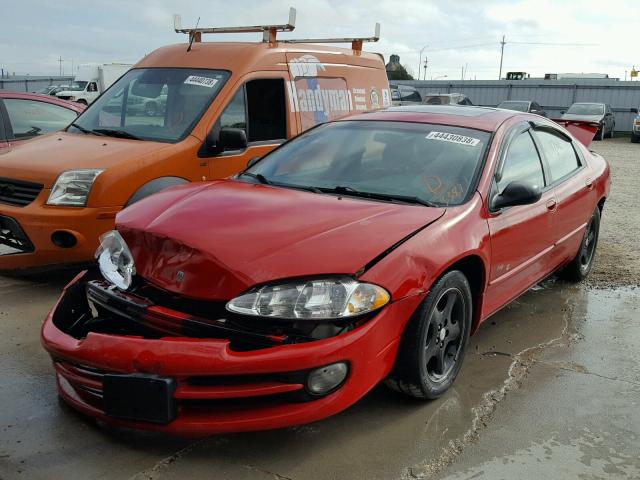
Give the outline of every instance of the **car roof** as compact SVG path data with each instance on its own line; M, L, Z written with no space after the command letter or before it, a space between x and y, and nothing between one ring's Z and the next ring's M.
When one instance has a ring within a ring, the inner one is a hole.
M530 116L526 113L488 107L451 105L413 105L409 106L393 107L385 109L346 117L342 120L397 121L419 123L441 124L476 129L493 132L506 120L515 116Z
M294 43L279 43L275 46L265 42L195 42L187 53L188 43L173 44L159 48L147 55L136 64L133 68L162 67L215 69L241 72L263 70L286 70L287 54L312 54L322 57L319 61L335 64L348 64L374 68L379 67L383 57L378 53L360 52L357 56L352 49L312 44Z
M52 96L43 94L35 93L8 91L0 91L0 99L5 98L12 98L34 100L52 104L60 106L79 112L83 111L86 107L80 104L68 101Z

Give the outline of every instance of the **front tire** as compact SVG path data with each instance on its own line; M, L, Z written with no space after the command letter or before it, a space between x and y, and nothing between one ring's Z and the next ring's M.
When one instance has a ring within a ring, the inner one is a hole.
M447 273L435 282L431 290L408 324L402 337L394 369L385 383L392 389L418 399L434 399L443 395L453 382L460 371L470 332L473 310L473 302L469 282L463 273L456 269Z
M631 143L640 143L640 136L632 134L631 137Z
M600 210L597 206L587 226L584 236L577 253L573 260L560 272L560 276L568 281L577 282L584 280L590 272L594 263L596 249L599 236L599 228L601 216Z

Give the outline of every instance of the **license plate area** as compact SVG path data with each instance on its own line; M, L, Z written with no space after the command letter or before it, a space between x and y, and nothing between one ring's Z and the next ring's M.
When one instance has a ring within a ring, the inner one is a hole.
M106 415L119 418L163 424L169 423L176 418L177 408L174 396L176 386L175 379L142 374L121 375L107 374L103 378L103 402Z

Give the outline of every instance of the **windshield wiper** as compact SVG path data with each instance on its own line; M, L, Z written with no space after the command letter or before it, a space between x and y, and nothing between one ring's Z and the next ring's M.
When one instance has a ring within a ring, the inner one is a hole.
M348 186L337 186L332 188L320 187L315 187L323 193L333 193L364 198L393 201L413 204L417 204L429 207L437 207L437 205L421 198L416 196L412 196L380 193L360 191Z
M107 136L111 136L113 137L130 139L135 140L143 140L143 139L135 135L124 130L110 129L95 129L90 131L92 132Z
M73 122L69 125L76 128L85 134L91 134L99 136L103 136L104 134L97 131L87 129L81 126L74 122Z
M249 176L249 177L257 179L260 183L268 185L271 185L271 182L262 174L258 173L256 174L251 172L245 171L241 171L238 176Z

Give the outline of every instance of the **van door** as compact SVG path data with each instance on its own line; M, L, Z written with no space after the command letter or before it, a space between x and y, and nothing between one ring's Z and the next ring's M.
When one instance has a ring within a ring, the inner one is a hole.
M285 72L264 72L264 75L255 74L241 84L227 104L209 135L218 138L221 130L231 128L244 130L247 138L247 147L240 150L225 149L211 156L209 162L211 179L223 178L234 174L245 168L250 159L262 156L299 132L296 118L288 113L287 107L289 100L286 83L289 79Z

